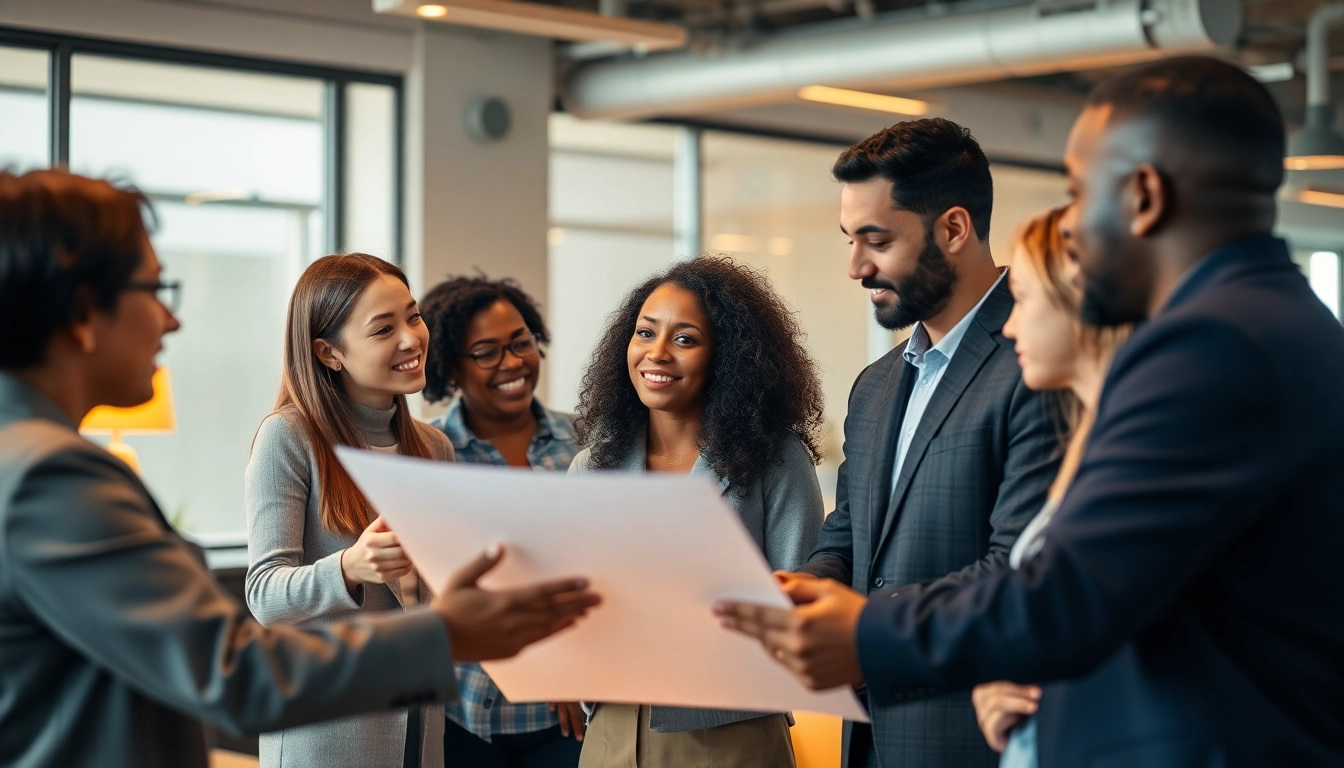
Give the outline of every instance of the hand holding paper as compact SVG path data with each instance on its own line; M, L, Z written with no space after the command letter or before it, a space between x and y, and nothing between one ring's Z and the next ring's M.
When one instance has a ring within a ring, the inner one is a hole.
M743 602L726 601L715 606L715 611L723 620L723 626L757 639L769 655L791 671L804 685L813 690L824 690L846 685L862 686L862 672L857 655L856 636L859 617L867 603L867 598L834 580L776 574L786 593L797 607L790 609Z
M454 659L458 661L487 661L512 657L529 645L570 627L591 608L599 604L600 599L587 589L587 580L579 578L563 579L520 589L492 591L481 589L476 583L500 562L504 555L503 547L494 546L455 572L432 602L432 607L442 615L449 631Z
M766 656L752 639L724 629L711 608L719 601L749 602L785 610L790 606L751 537L713 484L701 478L600 473L573 477L544 473L425 461L337 447L338 457L377 511L387 518L422 576L433 586L493 542L506 542L510 555L480 580L492 588L506 588L582 572L602 599L602 606L578 626L524 649L516 658L486 664L486 670L510 702L599 701L756 711L814 711L866 722L867 716L850 690L812 693Z

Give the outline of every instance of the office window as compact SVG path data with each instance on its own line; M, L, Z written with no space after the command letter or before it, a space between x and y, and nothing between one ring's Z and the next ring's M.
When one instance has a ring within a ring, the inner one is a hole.
M1341 318L1341 306L1344 296L1344 271L1340 252L1335 250L1313 249L1294 249L1292 255L1294 261L1306 277L1313 290L1325 305L1337 318Z
M49 104L48 100L49 56L48 51L0 46L0 148L0 168L20 172L49 165Z
M132 183L151 196L159 221L153 240L167 276L183 281L182 330L168 337L160 360L171 372L177 416L176 433L126 438L140 454L143 476L173 523L192 535L237 534L245 530L242 478L253 433L274 402L280 379L284 321L289 291L305 265L325 252L324 87L322 80L75 54L71 68L70 167L74 172Z
M394 261L399 260L401 81L396 77L6 30L0 56L0 166L26 169L64 163L74 172L136 186L152 200L158 221L151 235L167 277L183 281L182 330L168 337L160 360L170 371L178 425L174 434L124 436L139 453L143 478L177 528L208 545L245 542L243 474L256 428L274 405L281 377L285 314L290 293L301 271L319 255L357 248Z
M398 178L398 94L396 89L387 85L364 83L350 83L345 88L345 196L342 249L346 251L361 251L392 261L399 261L399 228L397 220Z
M778 291L794 309L808 337L809 348L820 365L826 405L825 461L818 470L829 507L842 454L843 425L852 382L863 368L907 336L909 330L893 334L874 323L868 293L848 277L848 241L838 228L840 187L829 171L844 146L709 131L703 135L704 245L707 251L726 253L767 273ZM1027 216L1064 201L1065 182L1060 173L996 164L993 168L996 194L990 241L993 254L1001 265L1011 258L1010 244L1016 226Z
M676 128L658 125L634 125L578 120L565 115L552 115L550 125L550 177L549 290L543 307L553 338L547 360L548 406L571 411L577 404L580 381L594 345L609 315L628 291L647 276L673 261L673 166Z

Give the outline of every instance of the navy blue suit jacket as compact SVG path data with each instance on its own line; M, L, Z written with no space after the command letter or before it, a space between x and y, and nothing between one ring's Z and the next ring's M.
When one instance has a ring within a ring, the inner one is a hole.
M1344 330L1310 291L1281 240L1260 234L1225 245L1201 262L1163 308L1119 352L1108 376L1088 451L1038 554L1016 571L1005 570L961 584L938 584L906 594L873 596L859 623L858 647L871 698L897 700L925 686L962 687L993 680L1048 683L1038 716L1041 767L1344 766L1344 443Z

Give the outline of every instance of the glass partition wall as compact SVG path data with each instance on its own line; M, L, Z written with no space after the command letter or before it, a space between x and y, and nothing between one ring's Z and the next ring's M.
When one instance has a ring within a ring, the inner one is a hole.
M175 527L206 544L242 544L245 533L242 478L255 430L274 404L280 380L284 321L290 290L307 263L329 252L359 249L394 261L399 258L400 78L375 74L334 71L149 48L4 32L0 37L0 166L19 171L63 163L74 172L134 185L151 198L157 222L151 236L168 279L182 280L181 330L167 338L160 360L170 371L177 421L174 433L124 437L140 455L142 475Z

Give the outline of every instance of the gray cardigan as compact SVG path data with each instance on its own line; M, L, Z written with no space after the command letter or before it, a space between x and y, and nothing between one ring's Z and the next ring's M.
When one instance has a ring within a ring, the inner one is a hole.
M249 535L249 565L245 583L248 606L263 625L318 626L361 616L403 610L399 583L362 585L355 600L345 587L339 555L357 539L328 531L322 524L316 459L298 414L283 411L266 417L258 431L246 472L245 490ZM401 766L404 750L407 710L402 709L285 730L261 736L260 763L268 768L363 768L367 766ZM443 706L438 704L420 708L423 768L443 767ZM391 445L395 438L380 439L392 417L389 410L378 425L379 412L355 406L357 420L371 445ZM452 460L452 446L442 432L416 421L416 427L437 460ZM431 595L421 581L418 602L427 603Z
M716 481L725 499L738 513L744 525L772 568L778 570L795 570L805 562L818 537L824 518L823 498L814 466L802 440L790 434L778 463L769 467L744 493L731 492L729 479L718 476L701 455L689 472L692 477L709 477ZM650 714L650 729L655 732L667 733L702 729L765 716L773 713L654 706ZM620 467L619 471L646 472L647 451L646 440L640 437ZM591 466L590 449L584 449L575 458L569 470L571 474L595 471Z

